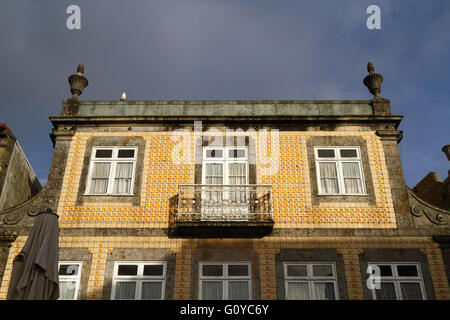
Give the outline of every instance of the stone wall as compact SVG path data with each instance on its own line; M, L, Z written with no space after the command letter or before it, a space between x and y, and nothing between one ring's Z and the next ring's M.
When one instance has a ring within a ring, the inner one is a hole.
M28 200L40 191L42 187L29 163L23 151L13 136L8 134L3 131L0 135L2 136L0 139L0 211L16 206Z

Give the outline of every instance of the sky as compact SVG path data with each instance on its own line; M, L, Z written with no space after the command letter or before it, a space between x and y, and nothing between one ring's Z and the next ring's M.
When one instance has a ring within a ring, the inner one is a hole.
M400 128L404 136L399 146L406 184L412 188L430 171L436 172L442 180L446 179L450 164L440 148L450 143L450 1L400 0L381 1L349 0L282 1L268 0L98 0L94 1L34 0L1 0L0 5L0 123L5 122L13 131L40 181L46 183L53 150L49 136L52 126L48 117L60 115L62 100L72 97L67 77L74 73L79 62L84 62L89 84L81 96L80 100L119 100L122 92L127 92L127 100L245 100L249 99L280 100L370 100L372 96L362 82L367 73L367 61L373 62L376 71L385 77L380 96L390 99L392 113L404 116ZM71 5L79 5L81 15L81 30L68 30L66 8ZM366 22L370 15L365 12L370 4L380 6L381 29L367 29Z

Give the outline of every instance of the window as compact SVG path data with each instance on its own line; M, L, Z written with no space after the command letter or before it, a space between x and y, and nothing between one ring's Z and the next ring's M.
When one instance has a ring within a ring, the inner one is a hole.
M87 190L86 194L97 195L102 195L109 194L118 195L125 194L129 195L133 193L134 174L136 162L137 147L93 147L88 177Z
M372 289L372 293L373 299L382 300L425 300L426 298L424 290L423 279L422 277L419 263L370 263L369 266L378 266L380 273L380 281L381 289ZM375 269L371 270L375 275Z
M114 273L112 293L112 299L151 300L160 300L164 299L165 293L166 262L116 262L114 268Z
M365 190L360 153L359 147L315 147L316 168L319 193L323 195L344 194L352 195L365 194Z
M248 162L247 147L204 147L203 154L202 182L204 186L202 189L202 219L214 219L223 214L227 214L229 219L248 220L249 200L250 195L246 186L248 183Z
M248 174L247 147L205 147L203 150L203 165L202 176L203 184L224 185L243 185L248 183Z
M78 296L78 292L80 284L80 280L81 272L82 262L59 262L58 268L59 282L59 289L60 293L59 300L76 300Z
M251 286L250 263L244 262L221 263L211 262L200 263L200 286L200 300L250 300L251 296Z
M336 274L334 263L312 263L291 262L287 263L284 263L285 285L286 299L291 300L337 300L338 296Z

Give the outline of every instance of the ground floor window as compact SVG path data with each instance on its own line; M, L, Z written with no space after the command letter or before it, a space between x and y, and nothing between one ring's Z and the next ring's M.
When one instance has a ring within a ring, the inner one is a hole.
M286 297L289 300L334 300L338 299L338 295L336 275L335 264L333 263L321 263L286 262L284 265L285 285Z
M80 278L81 274L82 262L62 261L58 264L59 286L59 300L76 300L78 296L78 293L80 285Z
M247 262L228 262L224 263L220 262L202 262L199 264L200 274L200 291L199 298L202 300L247 300L251 299L251 265Z
M382 300L422 300L426 299L424 288L423 279L421 272L419 263L368 263L373 275L380 274L379 287L374 286L372 293L373 299Z
M112 293L112 299L150 300L160 300L164 299L166 270L166 262L116 262L114 266L114 271Z

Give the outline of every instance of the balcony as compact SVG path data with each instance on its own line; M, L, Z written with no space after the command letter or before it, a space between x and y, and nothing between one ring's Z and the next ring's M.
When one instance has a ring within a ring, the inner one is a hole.
M270 185L179 185L179 191L176 210L175 225L176 234L181 235L201 237L257 237L266 235L272 231L274 222L272 216L272 197Z

